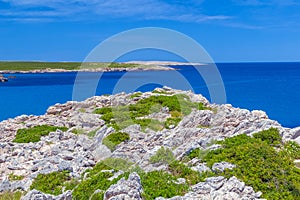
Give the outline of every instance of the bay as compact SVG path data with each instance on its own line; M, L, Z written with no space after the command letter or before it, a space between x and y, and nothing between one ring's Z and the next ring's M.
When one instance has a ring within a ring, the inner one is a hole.
M225 88L227 98L226 102L231 104L236 107L245 108L251 110L264 110L270 118L279 121L283 126L290 127L295 127L300 126L300 107L298 106L300 101L300 63L216 63L222 77ZM0 83L0 121L20 115L24 114L28 114L40 115L45 113L48 107L57 103L64 103L73 99L73 89L77 74L74 72L67 72L65 73L39 73L17 74L5 74L5 76L17 76L5 83ZM162 86L160 83L167 79L177 84L171 85L177 89L188 89L173 75L179 72L192 87L195 92L202 94L210 100L208 88L204 81L195 68L190 66L175 66L177 72L171 71L145 71L123 72L109 72L103 73L98 83L99 73L81 73L81 79L75 83L85 88L89 88L91 83L98 85L94 94L99 95L117 93L116 86L117 82L122 80L122 91L128 92L132 92L132 88L137 91L150 91L157 87ZM139 80L144 80L145 84L141 85Z

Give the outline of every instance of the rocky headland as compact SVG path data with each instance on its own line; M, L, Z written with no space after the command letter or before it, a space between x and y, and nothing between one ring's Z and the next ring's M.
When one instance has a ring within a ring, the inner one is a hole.
M200 65L202 64L194 63L168 62L160 61L133 61L129 62L112 63L112 64L103 62L99 63L78 63L78 66L74 67L59 68L59 62L56 66L52 66L52 68L45 68L41 67L44 63L42 63L34 69L29 64L23 63L19 69L15 69L11 70L8 65L7 68L8 69L0 70L0 74L16 74L21 73L19 74L30 73L41 73L76 72L100 72L123 71L168 71L176 69L168 66L181 65ZM45 62L45 65L50 64Z
M34 199L152 199L162 200L167 199L177 200L200 199L300 199L299 187L300 171L296 166L300 158L300 128L291 129L283 127L276 121L269 119L265 112L256 110L252 111L233 107L229 104L223 105L210 104L203 96L187 91L181 91L165 87L151 92L127 94L123 93L109 96L96 96L81 102L69 102L49 107L46 114L41 116L25 115L0 122L0 193L0 197L7 196L25 200Z

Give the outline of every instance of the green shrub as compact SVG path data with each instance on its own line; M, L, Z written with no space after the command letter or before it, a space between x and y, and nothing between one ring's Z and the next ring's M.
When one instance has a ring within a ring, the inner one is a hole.
M203 159L209 151L210 150L203 150L198 148L193 150L188 154L188 156L190 160L194 158L196 158Z
M290 141L285 144L285 149L286 151L289 155L290 156L294 159L300 159L300 147L297 143L293 141Z
M96 129L87 133L87 136L91 138L93 138L96 134L99 129L99 128Z
M67 131L69 129L66 127L60 127L45 125L41 125L30 128L22 129L20 129L18 130L15 138L12 142L21 143L38 142L42 136L50 135L49 134L50 132L54 132L57 130Z
M201 102L199 103L198 104L198 110L206 110L206 109L210 110L210 108L203 106L205 105Z
M130 165L131 163L128 162L119 158L108 158L98 163L91 169L86 170L87 175L85 180L83 180L75 187L73 191L72 196L74 200L81 200L92 199L99 200L103 199L104 192L102 192L95 194L93 193L97 190L106 191L112 184L116 184L122 177L128 178L129 174L125 173L121 175L112 181L108 180L108 178L112 177L114 173L108 172L103 172L103 170L110 170L114 169L117 170L117 168L124 169Z
M182 112L185 114L190 114L188 113L192 110L191 109L196 107L196 103L194 103L190 101L188 96L184 95L179 95L165 96L162 95L158 96L150 96L149 98L143 99L136 103L129 106L129 110L133 112L135 117L141 117L146 115L151 114L150 111L153 106L158 104L164 107L168 107L170 112L171 111L175 111Z
M160 197L170 198L176 196L181 196L185 194L188 190L188 185L186 184L176 184L177 178L170 174L166 172L160 171L151 171L153 172L144 173L140 173L141 180L144 192L143 193L143 198L147 200L151 200Z
M170 163L169 167L169 171L177 178L184 178L186 179L188 184L190 185L194 185L201 181L204 181L199 172L194 171L184 164L178 161L173 161L175 162Z
M221 174L227 177L235 176L249 185L253 187L255 191L262 191L264 199L300 199L300 170L296 168L293 162L294 158L294 153L289 153L292 151L287 151L283 145L280 145L281 149L275 149L273 145L277 146L283 142L278 137L278 130L270 129L255 134L251 137L244 134L229 138L228 138L221 142L222 148L210 152L204 156L203 161L207 163L210 168L214 163L224 161L235 164L237 167L232 170L227 170Z
M181 118L167 118L167 119L164 124L166 125L164 126L168 129L172 126L176 127L181 120Z
M85 133L86 132L82 129L73 129L71 132L77 135L80 135Z
M107 179L114 175L108 170L123 170L123 171L131 169L132 163L122 159L118 158L108 158L98 163L91 169L87 169L82 175L81 180L75 179L71 179L68 171L59 172L55 172L48 174L39 174L34 180L30 188L31 189L36 189L48 194L58 195L62 193L62 189L65 188L65 190L73 190L72 196L74 200L99 199L103 199L104 192L94 194L95 190L106 191L112 184L116 184L122 177L128 178L129 174L127 172L121 175L112 181ZM86 178L83 181L84 174Z
M12 173L10 173L8 177L10 181L14 181L23 180L24 178L24 176L19 176Z
M93 113L98 114L102 114L101 119L105 121L107 125L112 127L118 131L123 129L131 125L136 124L141 124L142 129L149 128L158 131L162 129L166 126L167 128L171 125L177 125L183 115L187 115L194 109L211 109L206 107L201 103L197 103L191 102L188 96L183 94L167 96L162 95L156 96L151 96L145 99L140 99L137 103L126 106L107 107L101 108L96 109ZM168 107L173 119L167 119L166 125L162 123L157 120L147 119L141 119L141 118L153 113L159 112L162 107ZM135 93L134 96L140 93Z
M102 161L102 163L106 166L115 170L129 171L133 165L133 163L123 159L119 158L108 158Z
M92 176L91 176L85 180L81 181L73 191L72 196L73 199L76 200L84 200L88 199L92 196L95 191L99 189L104 191L108 189L110 186L111 185L116 183L119 179L115 179L112 181L106 180L109 178L113 176L113 174L109 172L99 172ZM99 194L101 200L103 198L103 193Z
M160 122L160 121L153 119L137 119L133 121L135 122L133 123L139 124L141 126L142 130L145 130L147 128L151 129L155 131L159 131L163 129L164 127L163 123Z
M184 115L180 112L175 110L176 111L171 111L170 113L172 118L180 118Z
M158 163L167 164L168 166L168 171L172 173L172 175L176 178L184 178L188 181L186 182L190 185L193 185L199 182L204 180L204 174L202 175L195 171L194 171L184 164L176 160L171 150L167 149L168 148L161 147L156 153L155 155L150 158L150 162L153 163Z
M20 191L15 191L17 192L8 192L0 193L0 200L20 200L23 195L24 194Z
M88 176L86 177L90 177L93 176L97 174L103 170L110 170L114 169L112 167L107 165L102 161L100 162L98 162L92 169L88 169L84 172L89 174L86 175Z
M108 147L111 151L115 150L115 147L119 144L130 139L129 134L122 132L115 132L117 133L112 133L107 136L108 137L103 138L102 143Z
M170 164L176 160L171 150L167 148L161 147L156 153L156 154L151 157L150 160L151 163L155 163Z
M254 138L261 139L261 140L266 142L271 145L280 145L281 143L281 137L279 133L278 129L274 128L270 128L269 130L265 130L254 134L253 135Z
M104 192L100 191L101 192L95 193L88 199L93 200L102 200L104 196Z
M110 123L111 121L112 118L113 120L112 108L110 107L102 107L104 108L99 108L93 111L94 114L100 114L102 115L101 119L105 121L106 123Z
M105 107L101 108L97 108L96 111L95 109L93 113L96 114L102 114L100 115L106 114L112 112L112 108L110 107Z
M34 180L31 186L30 187L31 190L34 189L38 190L45 193L54 195L58 195L62 193L62 189L65 185L65 182L70 181L71 179L69 175L69 171L63 171L61 172L54 172L47 174L39 174Z
M143 96L142 95L142 93L141 92L137 92L133 94L129 97L132 99L139 97Z

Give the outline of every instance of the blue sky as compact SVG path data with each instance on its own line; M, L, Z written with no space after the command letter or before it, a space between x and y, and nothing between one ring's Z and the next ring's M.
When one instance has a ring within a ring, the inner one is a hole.
M300 61L300 0L172 0L73 0L0 0L0 60L33 60L56 61L82 61L95 46L105 39L119 32L134 28L145 27L162 27L177 30L193 38L204 47L216 62L247 61ZM132 53L123 59L144 60L176 60L177 58L169 54L156 51L150 51L146 53Z

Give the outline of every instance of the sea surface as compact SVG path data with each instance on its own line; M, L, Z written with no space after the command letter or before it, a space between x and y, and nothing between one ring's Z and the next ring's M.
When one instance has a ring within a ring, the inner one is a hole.
M64 103L73 99L74 82L77 88L86 88L81 92L88 91L80 98L83 99L93 95L110 94L117 93L120 89L126 92L139 91L150 91L157 87L161 87L165 80L173 82L171 86L177 89L187 89L183 82L188 82L195 93L201 93L211 101L208 88L204 81L195 68L190 66L175 66L176 71L146 71L124 72L88 73L81 73L80 78L76 80L77 74L73 72L63 73L13 74L5 74L5 76L16 76L5 83L0 83L0 121L20 115L25 114L41 115L45 113L48 107L57 103ZM226 102L231 104L236 107L245 108L251 110L263 110L268 114L269 118L279 121L284 127L295 127L300 126L300 108L299 104L300 100L300 63L217 63L225 88L227 98ZM182 80L178 79L178 74L185 78Z

